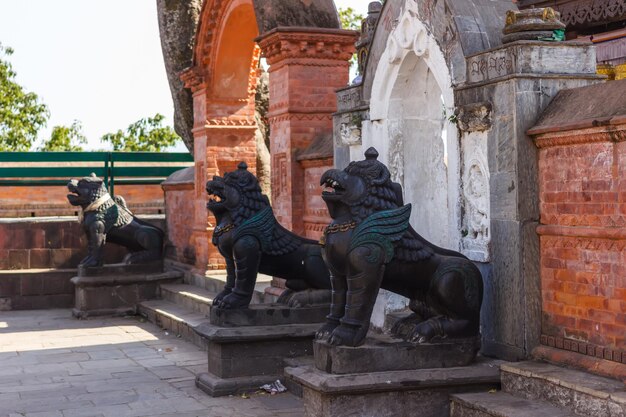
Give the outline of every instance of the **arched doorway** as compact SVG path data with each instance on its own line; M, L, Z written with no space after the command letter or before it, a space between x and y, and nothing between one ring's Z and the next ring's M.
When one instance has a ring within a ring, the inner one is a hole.
M265 51L267 56L283 56L274 69L274 88L270 85L270 95L274 96L268 115L270 123L280 121L287 128L273 128L272 143L279 142L282 137L292 146L282 151L288 178L274 177L281 180L287 189L293 185L294 190L281 197L289 207L284 225L296 229L291 219L298 219L297 226L302 229L304 198L302 181L303 171L296 159L299 148L306 148L314 138L332 132L332 114L335 101L333 91L346 83L349 52L344 63L334 61L344 60L343 49L354 42L353 33L341 33L338 15L332 0L311 1L307 0L204 0L195 41L193 66L185 71L181 77L193 94L194 124L193 128L195 169L194 186L194 229L190 242L196 253L196 267L201 270L224 267L223 259L209 242L214 224L206 209L206 181L213 176L235 170L239 162L245 161L250 171L257 173L257 140L258 128L255 116L255 95L259 72L260 47L256 44L260 35L265 39L272 33L285 33L296 28L301 34L296 43L287 35L270 51ZM320 65L330 68L345 68L345 83L341 71L334 71L336 80L330 82L326 76L312 77L308 70L315 68L314 74L324 74L318 69ZM321 98L319 102L310 102L309 97ZM328 90L328 94L320 94L316 89ZM281 68L285 68L280 76L275 76Z
M370 102L370 119L363 139L365 147L372 145L377 147L391 171L395 181L403 185L405 203L413 203L411 223L418 232L433 243L448 248L458 250L460 239L459 227L460 207L460 162L458 132L455 125L449 121L455 107L450 72L442 51L417 16L408 8L397 27L389 36L386 50L381 57L374 77Z

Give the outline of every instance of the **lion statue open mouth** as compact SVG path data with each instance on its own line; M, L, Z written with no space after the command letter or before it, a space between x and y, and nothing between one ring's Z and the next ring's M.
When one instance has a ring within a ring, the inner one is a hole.
M242 162L234 172L226 173L224 177L216 176L212 180L207 182L206 189L209 196L207 207L216 217L217 223L213 233L212 243L217 247L226 260L227 272L227 280L224 288L213 301L213 305L225 309L246 308L249 304L253 294L258 272L285 279L288 290L278 301L294 307L328 302L330 298L330 280L328 271L321 256L321 247L317 242L300 237L282 227L275 218L267 197L262 194L257 178L247 170L247 165Z
M98 267L103 265L103 250L106 242L115 243L126 247L130 252L122 262L129 264L148 262L162 259L164 232L158 228L135 217L127 207L124 199L118 196L112 198L108 193L101 179L93 175L79 180L73 179L66 185L70 193L66 196L71 205L82 207L82 223L88 239L88 256L81 261L79 267Z
M322 196L326 203L333 221L324 233L322 254L330 271L333 290L330 314L325 325L317 332L316 337L333 345L357 346L364 342L379 287L409 298L413 316L398 323L393 330L396 335L417 343L428 342L438 338L462 338L478 336L483 287L481 274L472 262L459 253L437 247L424 239L409 224L411 205L403 205L401 185L391 182L388 168L377 160L378 154L373 147L365 152L366 160L351 163L345 170L328 169L321 178L321 185L325 187Z

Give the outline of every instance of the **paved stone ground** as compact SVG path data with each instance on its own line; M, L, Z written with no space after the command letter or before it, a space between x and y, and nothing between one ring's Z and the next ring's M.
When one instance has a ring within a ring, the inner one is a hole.
M196 388L194 384L195 374L207 370L207 355L202 350L136 317L80 320L73 319L69 310L42 310L32 311L0 312L0 417L89 417L162 416L191 417L199 416L230 417L303 416L302 401L288 393L276 395L251 394L247 399L239 396L212 398Z

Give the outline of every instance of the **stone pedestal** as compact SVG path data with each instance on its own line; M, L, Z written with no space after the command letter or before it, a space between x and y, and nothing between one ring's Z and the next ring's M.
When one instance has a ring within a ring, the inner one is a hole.
M428 343L416 345L386 335L376 334L370 334L363 345L355 348L343 346L332 346L325 342L314 341L314 349L315 365L318 370L334 374L352 374L433 368L442 368L466 366L473 362L480 347L480 337L458 340L447 340L441 343Z
M397 417L415 415L415 410L420 410L420 417L449 417L449 395L453 393L486 391L499 386L499 362L476 357L480 344L480 337L452 340L416 345L387 335L370 332L364 344L358 347L332 346L325 342L317 341L313 342L314 360L313 365L285 368L286 386L301 386L306 417L374 416Z
M70 279L75 287L75 307L72 314L78 318L85 318L91 316L136 314L137 306L141 301L156 298L159 284L172 283L182 278L182 273L172 271L164 273L162 261L132 265L118 264L112 264L97 268L78 268L78 275Z
M235 394L257 390L262 385L283 377L284 359L313 354L312 340L321 323L230 327L217 326L207 322L196 327L195 331L208 341L208 372L198 375L196 382L197 387L214 397Z
M303 397L306 417L342 417L346 416L373 417L406 417L418 415L422 417L449 417L450 394L462 392L484 392L500 387L499 369L500 361L480 359L471 366L461 367L362 373L342 375L330 374L310 366L285 369L285 375L303 386Z

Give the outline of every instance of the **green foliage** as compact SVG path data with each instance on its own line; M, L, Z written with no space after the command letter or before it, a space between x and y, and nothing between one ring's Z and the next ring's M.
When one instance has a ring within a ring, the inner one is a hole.
M37 137L38 131L46 125L49 115L47 106L39 101L38 95L26 92L23 87L15 82L16 73L6 58L13 54L13 50L0 44L0 151L28 151Z
M44 143L40 150L46 152L60 152L64 151L69 152L79 152L84 150L81 145L85 145L87 142L87 138L83 135L82 125L79 121L75 120L71 126L54 126L49 140Z
M109 133L102 136L101 141L111 144L114 151L134 152L138 151L159 152L168 147L173 146L181 139L170 126L160 126L165 117L158 113L153 117L143 118L129 125L126 131L119 130L114 133Z
M356 13L354 9L350 7L345 8L339 8L339 15L342 26L345 29L355 30L360 31L361 29L362 20L365 19L363 15Z

